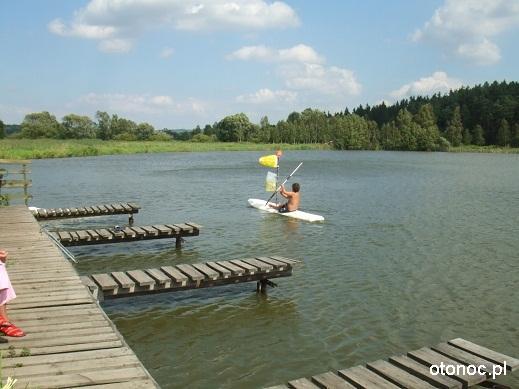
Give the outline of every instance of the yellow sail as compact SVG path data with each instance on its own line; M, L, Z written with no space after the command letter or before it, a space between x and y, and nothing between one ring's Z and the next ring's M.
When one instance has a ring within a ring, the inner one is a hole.
M263 166L271 168L275 168L278 167L278 157L275 155L268 155L259 158L259 163Z

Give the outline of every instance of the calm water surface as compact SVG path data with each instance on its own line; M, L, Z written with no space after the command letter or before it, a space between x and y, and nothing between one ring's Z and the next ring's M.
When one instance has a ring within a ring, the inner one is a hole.
M206 153L179 153L42 160L33 162L33 205L47 207L75 206L118 201L137 201L143 208L136 218L136 224L159 224L192 221L205 226L199 237L188 238L181 253L174 250L174 241L164 240L127 244L72 248L79 260L78 271L83 274L261 255L282 255L305 260L291 278L278 279L279 288L269 290L268 296L256 296L253 284L133 298L107 303L103 306L124 337L162 387L231 388L253 388L277 384L300 377L359 364L456 337L465 338L518 357L519 345L519 260L519 155L371 152L310 152L288 152L282 162L282 175L287 175L301 160L305 163L295 179L301 183L303 209L325 216L325 223L313 224L262 213L246 206L247 198L268 198L262 187L267 170L256 164L261 152ZM128 221L123 216L49 223L53 227L113 226ZM517 377L504 380L519 388Z

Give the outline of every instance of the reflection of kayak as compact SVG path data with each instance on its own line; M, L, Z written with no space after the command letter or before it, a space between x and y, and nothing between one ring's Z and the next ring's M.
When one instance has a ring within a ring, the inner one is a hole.
M272 208L267 205L265 200L257 199L249 199L248 202L250 206L263 211L280 215L293 218L307 221L311 222L320 221L324 221L324 217L318 215L305 212L299 210L297 211L282 213L278 212L276 209ZM267 203L270 204L276 204L274 203Z

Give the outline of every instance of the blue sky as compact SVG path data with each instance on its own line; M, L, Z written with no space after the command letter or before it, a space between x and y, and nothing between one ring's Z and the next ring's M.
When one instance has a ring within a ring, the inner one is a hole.
M93 118L98 109L140 122L146 121L158 128L189 128L217 121L229 114L244 112L256 123L264 114L274 123L294 111L300 111L308 107L334 111L367 103L392 102L411 95L435 93L494 80L518 81L519 0L346 1L188 0L19 0L0 2L0 119L7 123L20 123L26 113L47 110L60 118L69 113L85 114Z

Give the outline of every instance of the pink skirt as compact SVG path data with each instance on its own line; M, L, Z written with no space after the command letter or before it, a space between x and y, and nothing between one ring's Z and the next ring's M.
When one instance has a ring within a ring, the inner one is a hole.
M0 263L0 305L3 305L12 300L16 297L16 295L10 281L6 268L4 263Z

